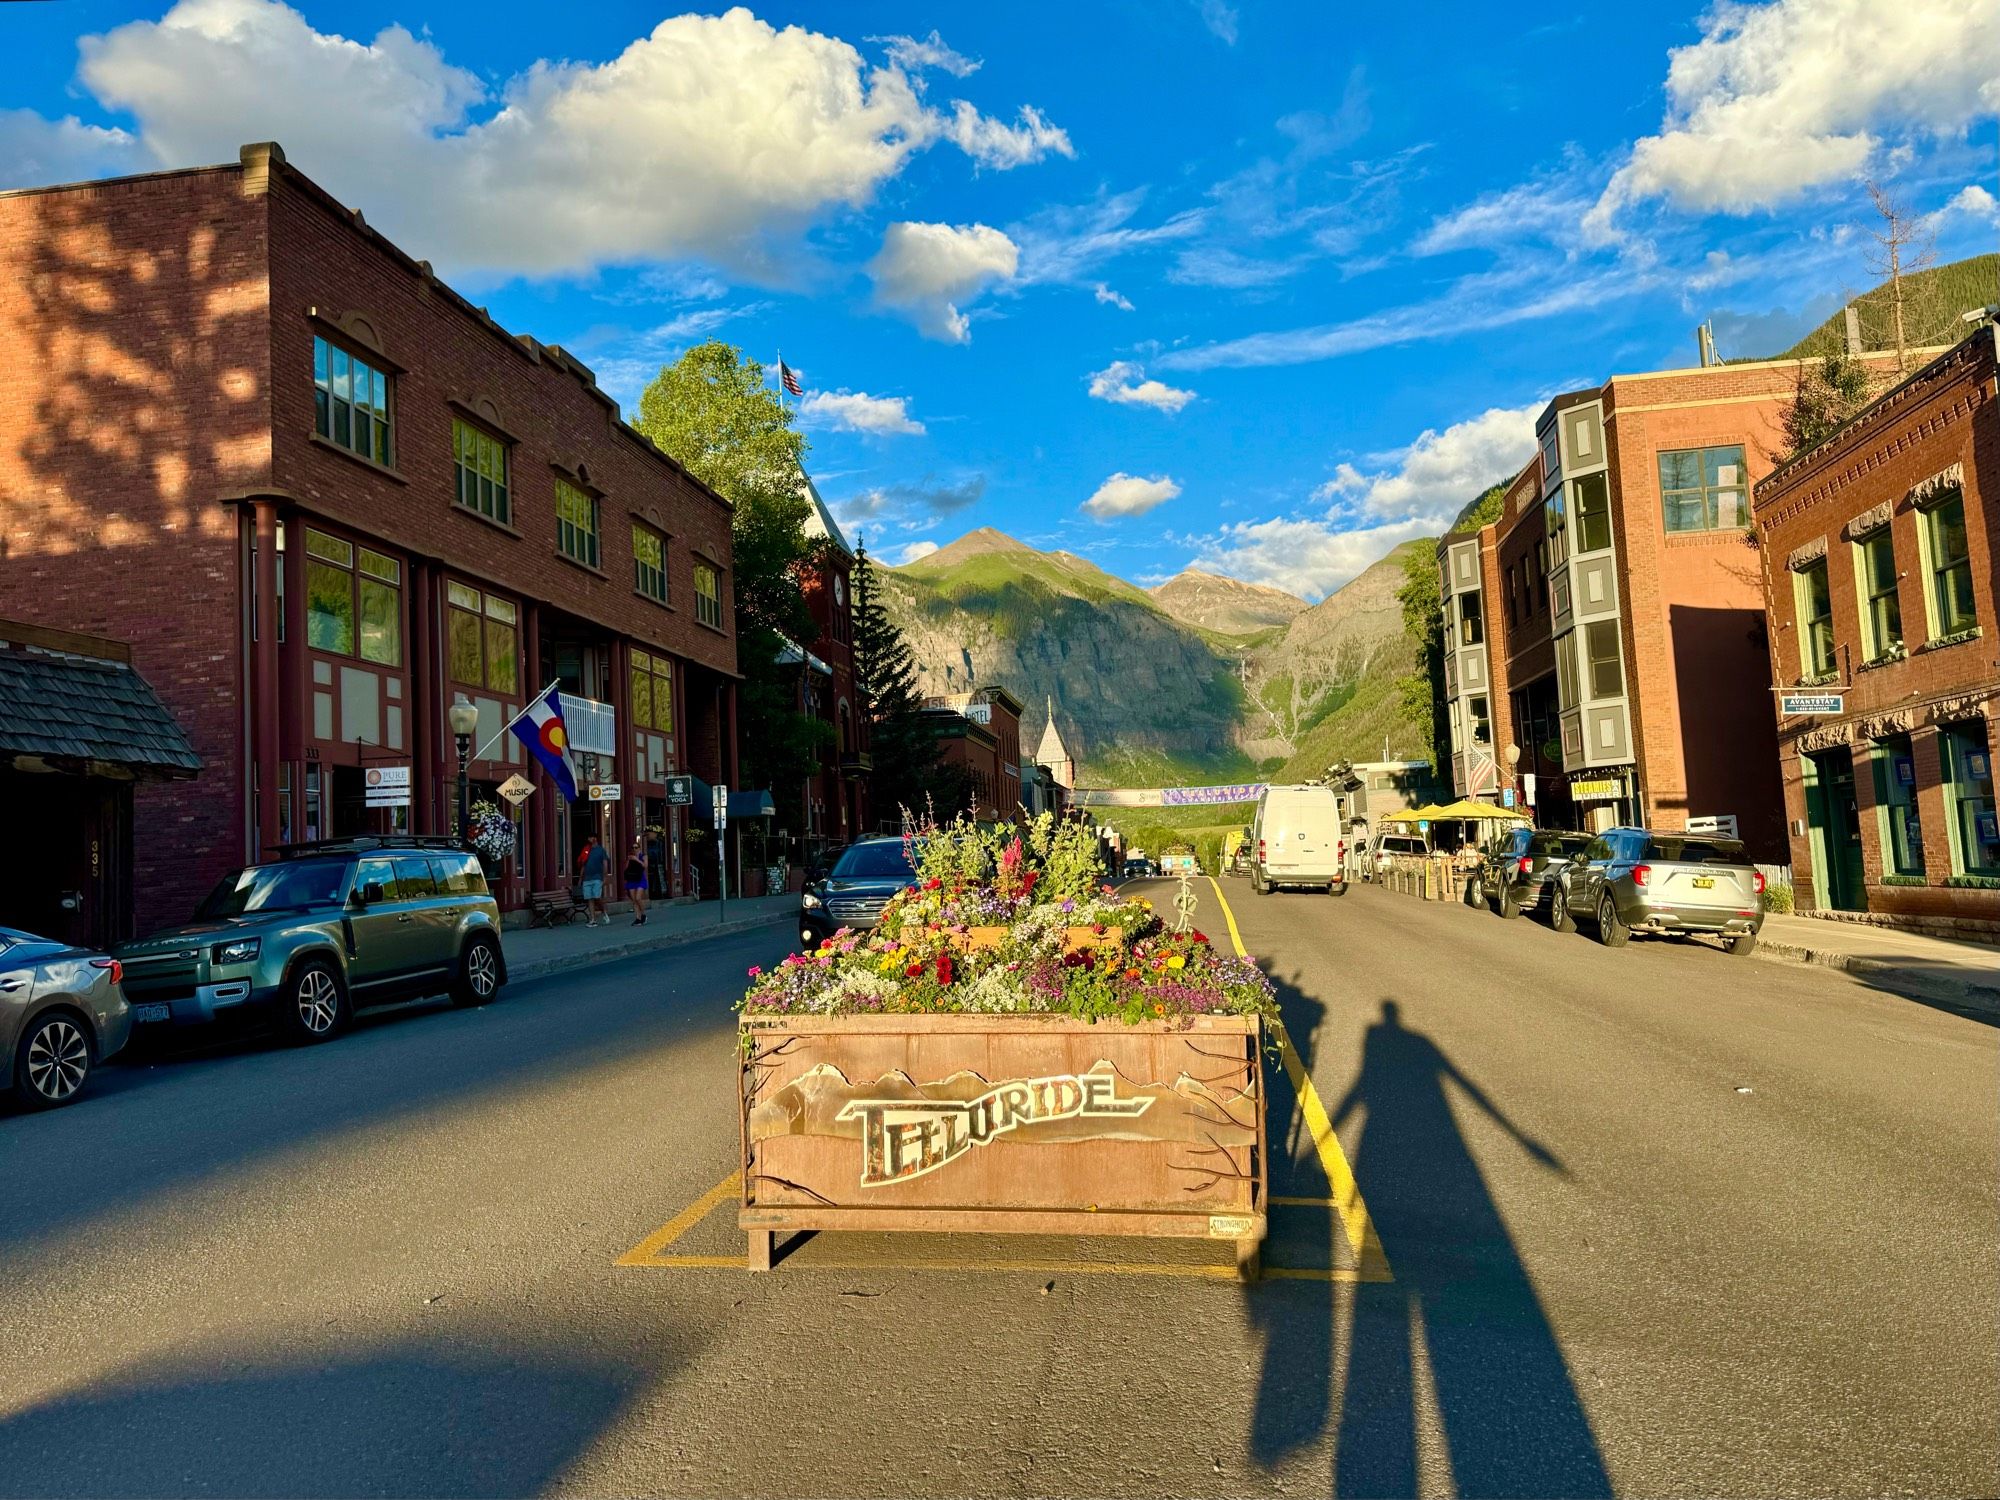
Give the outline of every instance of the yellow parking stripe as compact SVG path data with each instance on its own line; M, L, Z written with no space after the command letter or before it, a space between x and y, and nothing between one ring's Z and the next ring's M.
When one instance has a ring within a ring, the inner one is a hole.
M740 1192L741 1172L733 1172L722 1181L657 1229L615 1262L618 1266L638 1266L662 1264L659 1254L697 1224L726 1199ZM732 1259L683 1257L679 1260L697 1259L704 1263L743 1265L743 1256Z
M1388 1262L1359 1189L1322 1102L1281 1020L1272 1021L1284 1065L1298 1099L1300 1111L1332 1189L1330 1205L1337 1214L1366 1279L1390 1279ZM1223 914L1236 956L1247 957L1236 920L1217 879L1207 876Z

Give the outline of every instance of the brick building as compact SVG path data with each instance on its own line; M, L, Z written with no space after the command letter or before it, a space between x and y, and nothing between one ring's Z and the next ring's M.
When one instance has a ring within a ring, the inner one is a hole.
M649 830L657 889L678 893L693 852L663 783L673 769L733 783L735 649L731 633L729 508L626 424L586 367L560 349L508 333L285 161L275 145L255 145L231 165L0 195L0 360L0 599L25 623L114 639L172 712L204 766L196 780L142 784L132 797L134 906L113 927L177 921L228 867L288 841L397 828L441 832L452 823L456 754L445 713L460 695L478 707L475 796L519 771L540 788L516 816L521 848L494 876L504 905L519 906L533 888L567 885L574 848L593 830L618 849ZM547 683L559 684L588 779L621 788L622 799L567 807L500 724ZM366 774L382 767L410 767L410 806L368 807Z
M945 764L964 766L969 778L969 804L965 809L978 821L1011 821L1023 805L1020 753L1020 721L1023 705L1005 689L994 684L969 693L926 698L923 711L937 738L940 758ZM938 808L941 818L959 809Z
M1784 712L1803 703L1778 701L1777 735L1800 907L1991 939L2000 933L2000 846L1992 763L2000 705L2000 588L2000 397L1996 331L1989 325L1894 387L1829 439L1767 477L1755 490L1754 516L1763 545L1773 682L1824 699L1811 714Z
M1768 760L1776 745L1764 732L1770 686L1760 556L1751 526L1749 491L1781 446L1780 421L1796 392L1798 362L1775 361L1627 375L1552 399L1537 423L1538 454L1509 485L1499 518L1476 533L1454 534L1439 543L1454 781L1460 793L1517 790L1542 825L1597 829L1624 823L1676 829L1696 818L1732 822L1757 859L1775 863L1788 857L1780 786Z
M872 770L868 728L855 684L852 585L853 552L809 476L803 483L811 508L806 524L808 537L819 544L816 565L806 570L802 581L819 632L807 658L809 670L802 676L802 708L828 725L829 743L818 770L803 786L799 813L805 863L809 864L829 850L876 831L869 782Z

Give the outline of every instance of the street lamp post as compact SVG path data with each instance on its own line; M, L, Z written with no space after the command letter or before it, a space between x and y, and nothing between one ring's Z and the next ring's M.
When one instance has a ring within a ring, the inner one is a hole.
M457 755L457 829L461 842L469 842L469 761L472 739L478 727L479 715L477 708L460 694L448 711L448 721L455 740Z

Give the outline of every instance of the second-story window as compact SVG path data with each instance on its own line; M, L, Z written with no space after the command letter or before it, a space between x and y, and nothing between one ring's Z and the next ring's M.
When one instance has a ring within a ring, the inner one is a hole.
M362 457L386 466L393 462L389 381L385 372L321 337L314 338L315 429L320 436Z
M1576 549L1580 553L1589 553L1609 548L1612 543L1610 524L1607 477L1603 472L1585 476L1574 482L1577 529Z
M665 540L659 532L636 522L631 526L636 590L641 594L662 603L669 602Z
M1923 512L1921 527L1928 581L1932 639L1941 639L1967 632L1977 623L1962 490L1957 491L1946 501Z
M454 439L457 504L503 524L511 524L511 505L509 485L507 447L500 440L462 420L454 419Z
M659 656L635 648L631 653L631 717L635 727L670 734L674 733L672 678L672 658Z
M1659 452L1658 463L1665 529L1669 532L1691 532L1746 526L1744 448L1739 445Z
M308 645L317 650L389 666L401 665L400 563L395 559L329 534L307 527L305 572Z
M1885 525L1854 543L1857 575L1862 606L1864 645L1869 661L1877 660L1902 646L1898 582L1891 528Z
M559 478L556 482L557 543L560 554L593 568L599 567L600 558L599 535L599 503L596 497Z
M1461 644L1469 646L1480 644L1483 639L1483 619L1480 593L1476 590L1459 596L1459 619Z
M1827 561L1822 557L1794 572L1795 607L1798 624L1802 672L1809 679L1817 680L1831 676L1835 669L1834 637Z
M1589 623L1584 632L1587 655L1591 697L1597 699L1616 697L1623 691L1622 669L1618 623L1613 620Z
M518 633L518 607L512 602L456 581L447 581L447 650L449 674L453 681L472 687L512 695L520 689L520 661Z
M704 562L697 562L694 567L695 611L698 620L718 629L722 628L722 618L719 571L714 565Z

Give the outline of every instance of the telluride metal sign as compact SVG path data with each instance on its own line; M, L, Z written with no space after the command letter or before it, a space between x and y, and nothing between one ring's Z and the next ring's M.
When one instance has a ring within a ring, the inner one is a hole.
M1001 1135L1027 1125L1083 1117L1133 1118L1142 1114L1156 1101L1151 1097L1117 1097L1113 1073L1096 1069L1081 1075L1059 1075L1006 1082L969 1101L914 1099L875 1099L850 1101L835 1118L840 1121L859 1120L862 1126L862 1186L869 1187L909 1180L933 1171Z

